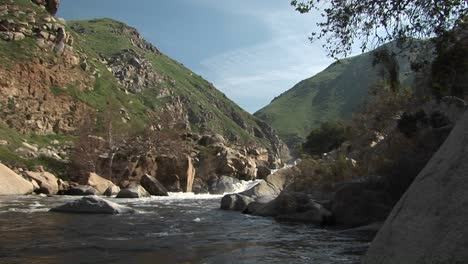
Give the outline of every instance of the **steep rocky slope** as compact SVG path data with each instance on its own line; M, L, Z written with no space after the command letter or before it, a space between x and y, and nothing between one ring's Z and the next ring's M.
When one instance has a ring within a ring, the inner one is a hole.
M322 122L334 120L347 119L351 118L352 114L358 111L360 106L366 99L370 88L375 87L380 81L388 81L390 77L389 67L382 63L373 66L376 52L386 49L395 52L398 63L398 78L404 87L410 85L415 77L410 65L410 60L417 56L412 49L401 49L392 43L383 46L373 51L335 62L323 71L308 79L302 81L289 90L277 97L267 106L255 113L256 116L265 121L278 131L281 137L290 147L302 141L310 132L314 128L318 127Z
M120 22L109 19L97 19L86 21L66 21L53 17L60 1L0 0L0 126L0 160L4 162L38 164L42 161L31 161L38 149L49 149L53 141L57 145L72 140L77 131L90 116L96 117L99 131L108 118L114 123L114 131L120 131L124 134L135 133L153 125L158 126L156 117L163 112L169 115L172 120L188 132L198 134L221 134L231 144L263 147L269 150L271 161L278 160L287 150L273 130L267 124L244 111L204 79L162 53L154 46L142 38L136 30Z
M371 246L363 263L465 263L468 258L466 247L468 243L468 235L466 225L468 217L466 209L468 202L468 196L466 192L468 185L467 175L468 171L468 112L466 112L445 142L418 176L408 190L395 207L371 245Z

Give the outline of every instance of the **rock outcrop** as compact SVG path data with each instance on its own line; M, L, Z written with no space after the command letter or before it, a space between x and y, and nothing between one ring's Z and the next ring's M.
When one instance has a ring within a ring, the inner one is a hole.
M186 192L191 192L195 175L195 169L192 162L191 158L187 156L181 159L174 156L169 156L164 155L156 157L157 167L157 174L156 178L165 186L168 191L177 192L183 191Z
M151 195L158 196L168 196L168 192L166 188L155 178L149 175L145 174L141 179L140 183L143 188L148 191Z
M89 174L82 178L80 183L83 185L87 185L92 187L97 190L98 194L102 195L109 188L115 186L115 184L109 180L103 178L95 173L87 173Z
M404 195L393 209L390 215L372 243L363 262L367 264L383 263L465 263L468 258L468 252L465 247L468 243L468 235L466 224L468 213L465 209L468 204L468 196L466 191L468 187L468 130L468 111L459 121L445 142L421 172Z
M53 15L55 15L57 12L60 5L61 0L33 0L36 4L44 6L49 13Z
M59 191L58 178L54 175L48 172L36 172L28 171L25 173L28 178L33 181L36 181L39 187L40 188L34 191L38 193L56 195Z
M33 192L33 184L22 177L4 165L0 163L0 195L20 195L29 194Z
M51 209L50 212L70 213L93 214L117 214L134 213L135 211L134 209L111 202L96 196L88 196L65 204Z

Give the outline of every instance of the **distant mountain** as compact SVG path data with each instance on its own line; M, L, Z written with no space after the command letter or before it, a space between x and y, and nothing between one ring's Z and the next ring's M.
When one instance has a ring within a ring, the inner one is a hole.
M318 126L324 121L348 119L355 113L366 99L370 88L380 81L388 79L389 73L383 65L379 64L374 66L375 53L387 49L396 53L399 67L399 79L403 86L411 84L415 75L410 66L410 59L418 56L414 49L398 49L395 44L390 43L370 52L337 61L321 72L308 79L301 81L292 88L274 99L271 103L254 114L277 130L281 138L290 146L302 142L312 129Z

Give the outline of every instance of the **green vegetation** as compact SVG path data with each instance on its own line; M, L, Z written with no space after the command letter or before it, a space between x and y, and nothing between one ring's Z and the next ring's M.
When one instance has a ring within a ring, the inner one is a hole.
M247 127L258 127L254 118L243 110L217 90L208 82L179 63L164 55L148 51L132 45L129 37L136 32L123 23L110 19L105 18L85 21L68 21L68 26L75 37L77 49L87 54L90 62L99 70L100 74L92 91L76 93L73 89L66 88L67 93L101 111L103 107L110 98L129 110L132 121L129 127L134 128L136 124L143 126L147 121L147 111L157 110L168 101L164 98L157 98L157 91L167 87L174 95L184 99L187 108L194 116L203 117L207 112L213 114L212 118L208 118L203 129L231 137L236 137L244 142L251 140L266 144L263 140L257 139L233 120L233 115L241 117ZM157 86L146 90L140 94L127 94L119 89L119 85L113 76L108 71L104 65L98 62L100 55L109 57L119 53L125 49L130 49L149 60L157 73L166 76L165 81ZM192 124L192 129L198 133L200 129L199 124ZM51 88L56 91L61 92L55 88Z
M335 62L323 71L308 79L302 81L272 101L269 105L258 111L255 115L264 120L277 130L281 138L291 147L302 143L311 130L318 127L323 122L335 122L341 120L349 120L360 108L367 98L369 90L379 82L386 81L390 77L387 71L380 64L373 68L374 52L369 52L358 56L345 59ZM411 84L414 77L407 55L411 54L411 50L402 50L397 57L399 65L399 79L403 87ZM394 44L388 44L378 49L388 48L395 51Z
M350 128L339 122L336 123L332 122L324 122L317 128L313 129L302 146L304 152L311 155L321 155L339 147L347 138L350 138Z

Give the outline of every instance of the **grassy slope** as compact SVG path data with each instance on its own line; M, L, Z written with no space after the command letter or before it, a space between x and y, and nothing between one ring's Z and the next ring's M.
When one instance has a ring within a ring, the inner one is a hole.
M346 119L350 118L352 115L366 99L369 88L381 79L376 69L372 67L373 56L372 52L345 59L335 62L323 71L308 79L302 81L289 90L278 97L267 106L255 113L256 116L264 120L277 130L281 138L290 145L299 142L307 136L310 131L324 121ZM406 85L410 79L403 73L408 70L409 64L402 61L400 76L403 81Z
M254 118L243 110L217 90L213 88L211 84L179 63L164 55L159 55L134 47L126 36L113 33L109 29L117 29L126 25L111 19L97 19L88 21L72 21L67 24L82 27L88 29L90 33L79 35L75 33L78 48L91 57L98 58L100 53L110 56L127 48L132 49L149 59L156 71L170 77L175 82L175 86L166 83L161 85L167 87L177 95L187 97L190 101L189 108L199 114L202 108L206 109L215 114L215 118L211 119L208 126L211 130L227 135L236 135L245 140L250 139L250 135L233 121L228 114L233 111L240 115L249 126L256 126ZM102 83L96 89L88 94L83 94L80 98L98 108L104 105L103 100L111 94L126 107L131 110L131 114L142 120L145 119L145 110L159 107L163 102L156 98L156 91L163 87L155 87L147 90L140 95L121 95L117 87L118 85L112 75L99 63L94 64L102 74L101 80L97 79ZM222 110L215 106L214 102L219 102L222 106ZM128 105L127 101L132 101L132 105ZM197 131L197 127L192 127ZM109 87L101 87L106 85Z
M71 21L67 23L67 31L73 35L75 42L74 46L75 50L82 54L86 54L88 63L99 71L99 75L95 75L96 79L93 90L84 92L79 90L71 83L65 87L50 87L55 95L68 95L86 103L101 113L105 112L107 102L112 101L116 108L125 107L132 118L130 124L120 124L123 128L135 132L144 127L148 122L147 112L158 108L166 102L167 98L157 99L157 90L165 86L175 94L189 99L189 108L195 113L201 115L202 108L213 113L214 118L209 119L207 126L209 130L228 136L236 136L245 142L254 141L267 145L266 141L255 137L233 121L231 113L235 113L242 118L248 127L257 127L256 118L247 113L215 88L208 82L179 63L164 55L159 55L133 46L126 35L113 33L111 29L120 33L119 28L126 27L123 23L110 19L95 19L88 21ZM154 87L146 90L141 94L128 94L119 89L119 85L115 78L99 60L99 54L104 54L108 56L118 53L124 49L133 49L152 63L154 70L167 76L176 83L163 83L161 87ZM21 146L21 142L25 141L42 146L46 146L53 140L71 141L74 137L69 135L54 135L44 136L20 134L4 125L0 125L0 139L7 140L10 144L6 146L0 146L0 162L29 166L42 165L47 167L62 166L51 161L41 159L25 160L16 155L14 150ZM24 40L7 42L0 39L0 56L4 68L19 62L25 63L35 56L45 59L54 58L54 54L38 48L36 42L29 37ZM46 15L45 11L32 4L29 0L22 0L17 3L25 8L33 9L40 15ZM78 25L89 30L87 34L79 34L70 28L74 25ZM200 128L194 125L192 129L196 131ZM120 117L116 116L118 122Z

